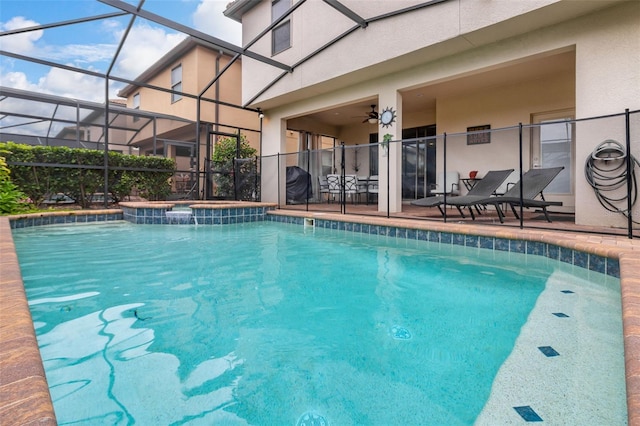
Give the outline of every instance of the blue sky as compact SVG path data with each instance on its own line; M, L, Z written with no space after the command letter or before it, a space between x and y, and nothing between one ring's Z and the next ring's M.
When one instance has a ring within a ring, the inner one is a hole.
M0 49L58 63L105 73L131 17L125 16L25 33L0 37ZM79 99L104 102L104 81L93 77L0 56L0 85ZM119 11L95 0L0 0L0 31L54 23L110 13ZM146 0L143 9L237 45L241 45L241 25L221 14L230 0ZM166 27L138 18L114 67L112 74L132 80L182 40L184 35ZM112 97L122 85L115 82L110 90ZM126 1L137 6L137 1Z

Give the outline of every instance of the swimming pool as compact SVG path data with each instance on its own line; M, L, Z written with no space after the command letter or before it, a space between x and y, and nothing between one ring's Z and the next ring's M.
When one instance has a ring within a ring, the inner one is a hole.
M335 231L271 223L224 227L138 227L127 224L21 230L14 235L59 422L67 406L72 408L71 419L89 418L120 422L205 422L303 424L324 418L330 424L360 423L379 424L399 423L472 424L485 405L499 407L481 414L479 422L516 414L515 408L529 407L544 417L561 410L562 402L534 384L550 369L568 365L572 375L564 385L571 386L571 421L592 409L626 420L618 283L612 278L589 272L550 259L370 235L339 233ZM562 334L577 335L585 336L573 346L592 340L596 351L575 353ZM588 372L601 363L609 381L589 384ZM523 391L522 403L505 402L505 383ZM543 369L518 378L524 350L525 362ZM96 400L101 408L78 413L79 401ZM40 243L53 243L54 249L39 252ZM527 320L542 314L544 327ZM559 349L559 356L546 356L550 349ZM516 267L515 261L526 261L524 270ZM538 393L545 393L550 401L539 401ZM78 345L68 338L79 334ZM44 263L37 259L44 255L51 257ZM607 398L602 398L602 389L609 389ZM90 373L79 372L88 364ZM561 381L557 387L566 394ZM57 238L72 237L63 243Z

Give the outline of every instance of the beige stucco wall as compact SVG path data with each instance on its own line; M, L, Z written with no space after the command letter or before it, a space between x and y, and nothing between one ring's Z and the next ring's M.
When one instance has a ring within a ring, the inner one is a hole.
M398 26L407 18L386 20L384 26L370 25L365 31L369 40L376 40L375 49L365 49L357 35L348 37L348 43L334 46L309 63L315 67L313 74L323 74L339 88L335 90L319 90L323 86L309 76L312 71L302 74L298 69L278 87L264 95L264 104L269 118L264 127L265 152L282 152L281 126L286 126L286 119L348 102L380 95L391 88L398 91L419 86L426 87L472 74L545 56L575 52L575 68L570 74L544 75L534 81L520 81L501 86L485 88L454 96L438 94L435 112L438 133L465 131L467 126L489 124L494 128L531 122L531 114L575 107L577 118L622 112L625 108L640 109L640 9L640 2L613 2L610 8L539 29L535 26L536 20L516 19L524 29L528 23L534 30L502 39L486 21L481 34L475 32L460 40L446 40L448 56L440 55L440 43L427 49L417 49L417 44L433 42L431 27L439 28L442 22L461 30L474 27L471 10L485 6L487 2L465 2L463 17L457 1L443 3L442 8L427 8L415 14L412 22L430 22L425 27L426 34L418 41ZM577 207L576 222L586 224L624 226L624 219L604 212L581 177L584 158L604 138L613 136L605 129L595 133L585 126L578 126L576 135L575 202ZM455 166L463 172L473 169L486 170L492 165L501 146L497 140L488 146L473 146L475 152L465 159L455 160ZM563 14L571 14L575 2L531 2L528 7L545 12L558 11L558 16L549 19L562 19ZM415 56L399 58L391 65L383 62L388 53L406 47L416 48L422 56L422 63L415 63ZM367 78L356 72L358 78L345 87L344 82L352 77L337 58L349 58L349 67L356 68L379 60L379 67L366 69ZM339 129L337 136L349 143L368 140L369 130L363 126L358 129ZM522 13L516 8L507 12L514 2L492 2L502 13L495 12L496 19L501 19L510 13ZM473 39L489 41L492 37L499 40L482 46L461 45ZM246 96L262 83L243 80ZM441 10L448 10L464 22L460 26L445 14L440 15ZM507 22L502 37L514 31L512 22ZM433 124L426 121L420 123L413 117L414 122L404 127ZM500 161L513 162L514 154L502 156ZM389 36L395 46L386 46L385 36ZM263 193L267 201L271 201L268 187ZM386 25L399 31L390 35ZM324 16L318 16L313 22L321 23ZM395 106L381 101L380 105ZM392 70L402 65L406 68Z
M437 134L448 133L447 144L448 148L447 169L459 171L462 177L466 177L471 170L477 170L480 177L489 170L513 168L517 170L519 165L519 123L526 125L530 123L532 114L562 110L574 108L574 74L549 76L531 81L525 81L505 86L484 89L461 96L438 99L437 106ZM489 124L492 129L507 129L502 131L491 133L491 144L467 145L465 134L457 137L456 133L465 133L468 127ZM531 137L529 129L523 129L523 162L526 171L531 165L530 152ZM438 157L437 168L441 171L444 167L443 156L443 141L441 137L437 142Z
M629 2L628 6L618 8L584 18L584 25L578 29L580 38L576 51L576 112L579 117L589 117L619 113L626 108L633 110L640 110L640 2ZM598 144L607 139L614 139L624 144L625 138L623 117L598 120L592 123L582 123L577 126L576 133L577 142L576 151L577 160L581 165ZM577 200L576 222L591 225L599 225L606 223L612 226L626 226L626 219L618 214L605 211L598 202L593 190L584 179L576 179ZM632 135L632 155L640 159L640 114L636 114ZM633 211L635 218L640 218L640 203L637 203Z
M359 28L315 57L296 67L295 71L280 81L258 99L266 105L279 96L291 100L301 99L304 95L298 90L312 86L347 87L365 78L374 78L411 66L445 57L552 25L563 20L612 3L612 1L585 1L545 0L524 2L473 0L450 0L391 18L372 22L364 29ZM338 35L355 27L356 23L323 2L307 2L294 12L291 19L292 29L292 47L274 56L274 60L293 65ZM243 99L245 103L283 71L251 60L246 60L244 64ZM373 1L345 0L344 4L362 17L369 18L424 2L413 0ZM270 25L270 2L264 1L243 16L244 43L248 42L262 29ZM271 35L267 34L251 47L253 51L271 57Z
M211 130L227 133L236 134L237 128L241 128L250 145L259 151L260 147L259 121L257 113L230 106L241 104L242 64L237 60L218 80L216 84L211 85L217 70L222 70L232 60L230 56L196 44L173 62L167 62L159 72L144 82L151 85L166 88L171 87L171 70L178 65L182 65L182 91L192 95L202 94L200 105L200 121L212 124ZM128 106L132 108L134 95L140 94L140 109L147 111L184 118L196 122L198 115L197 100L191 97L184 96L176 102L172 102L172 94L139 86L138 90L130 91L127 101ZM196 125L168 119L159 119L156 123L155 132L157 138L188 142L193 142L196 138ZM132 140L141 146L141 154L153 149L154 126L148 125ZM204 171L207 137L205 126L202 126L200 136L200 159L199 170ZM189 170L190 164L178 164L179 170ZM225 104L217 104L206 99L219 100ZM173 156L170 149L164 155ZM159 149L163 144L158 144Z
M170 88L171 82L171 70L180 64L182 68L182 78L183 92L195 95L200 94L206 86L210 84L216 73L216 63L219 59L218 69L222 69L228 64L231 58L226 54L219 57L219 53L198 45L173 62L167 64L165 68L145 83L160 87ZM171 102L172 94L147 88L141 87L127 98L127 103L130 108L133 103L133 97L136 93L140 93L140 109L165 114L172 115L195 121L197 117L197 102L195 98L183 97L175 102ZM242 110L227 106L216 107L214 103L203 100L201 104L201 121L214 122L248 128L257 127L256 113ZM218 99L223 102L236 105L241 105L241 83L242 67L240 62L236 61L224 74L219 80L218 94L216 96L216 85L212 86L203 94L203 98Z

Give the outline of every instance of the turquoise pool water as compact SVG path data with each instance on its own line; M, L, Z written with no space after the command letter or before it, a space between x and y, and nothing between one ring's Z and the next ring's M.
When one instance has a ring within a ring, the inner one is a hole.
M496 376L511 354L522 331L532 327L528 320L544 290L571 266L546 258L344 232L275 223L256 223L221 227L161 226L114 223L97 225L39 227L14 230L14 239L59 424L347 424L473 424L489 400ZM590 309L608 307L620 298L610 277L588 273L598 297L582 303ZM623 370L616 369L614 387L624 387ZM576 284L561 278L560 288Z

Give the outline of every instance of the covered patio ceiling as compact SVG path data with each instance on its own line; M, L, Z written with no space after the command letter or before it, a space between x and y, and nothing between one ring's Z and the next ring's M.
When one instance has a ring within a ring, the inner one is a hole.
M413 113L432 110L436 110L436 100L442 96L452 97L466 95L482 90L523 82L532 81L553 75L569 73L573 74L575 69L575 51L565 51L559 53L532 58L527 60L479 71L472 74L452 77L446 80L428 84L420 85L402 91L403 113ZM377 97L370 98L301 116L307 119L338 127L355 125L363 122L372 105L376 104L376 111L380 112Z

